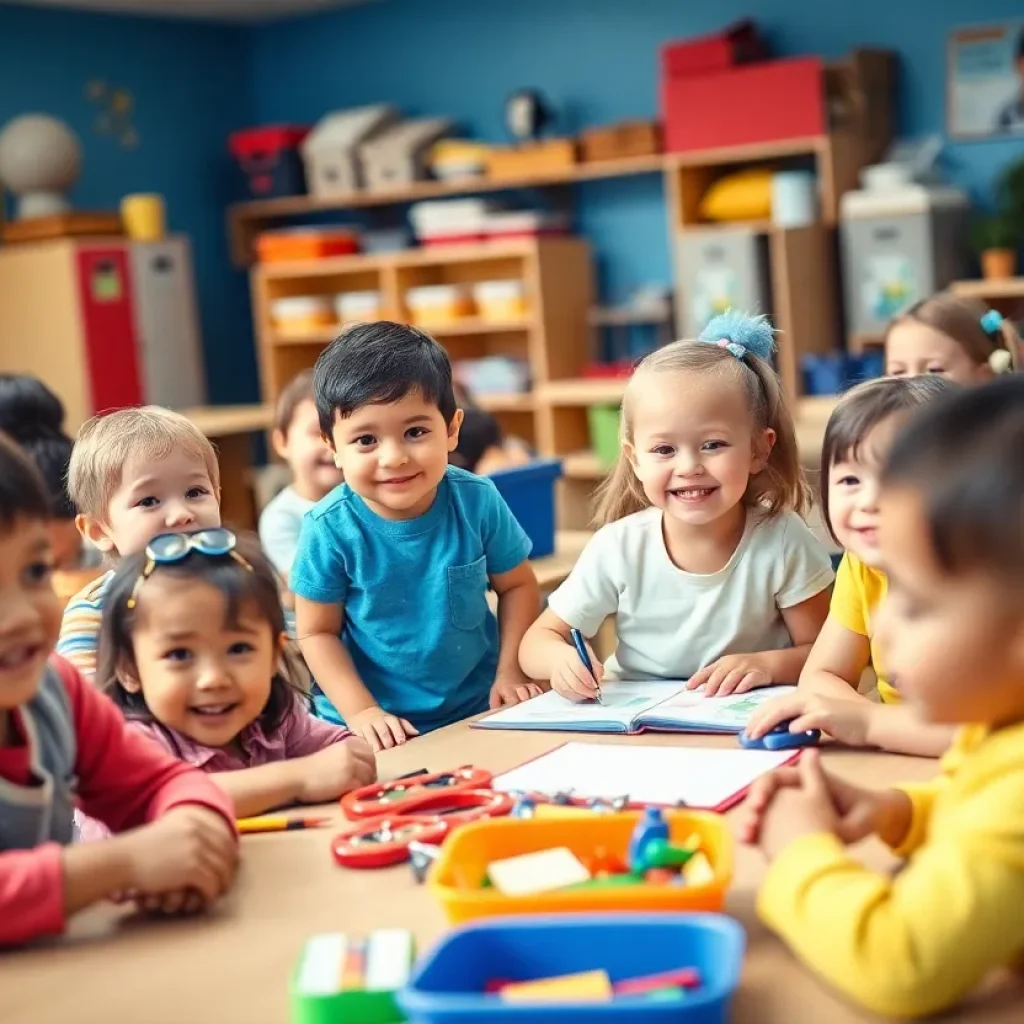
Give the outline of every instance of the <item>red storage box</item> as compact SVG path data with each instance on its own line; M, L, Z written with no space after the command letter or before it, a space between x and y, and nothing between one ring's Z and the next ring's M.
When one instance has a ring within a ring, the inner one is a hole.
M662 80L688 75L697 75L721 70L752 61L764 60L768 55L768 51L755 23L750 18L735 23L714 34L666 44L661 50Z
M827 129L823 62L815 56L750 64L706 75L666 77L662 85L665 152L685 152L824 135Z
M303 163L298 147L310 130L308 126L276 125L243 130L230 134L228 141L229 151L238 163L246 179L250 193L259 198L304 194L306 190Z

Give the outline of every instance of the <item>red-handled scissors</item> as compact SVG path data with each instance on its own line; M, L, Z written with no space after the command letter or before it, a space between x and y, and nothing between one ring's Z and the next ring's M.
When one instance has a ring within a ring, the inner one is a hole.
M471 821L508 814L515 801L507 794L490 790L457 788L431 792L401 801L402 810L395 809L393 813L363 821L350 831L336 835L332 841L332 853L338 864L350 868L377 868L399 863L409 858L409 844L414 841L434 845L441 843L451 829Z
M492 780L492 773L470 766L463 766L452 771L420 775L362 787L347 794L341 798L341 807L348 819L361 819L386 815L399 815L413 813L412 806L418 806L425 797L432 797L439 794L450 795L456 792L471 789L488 789Z

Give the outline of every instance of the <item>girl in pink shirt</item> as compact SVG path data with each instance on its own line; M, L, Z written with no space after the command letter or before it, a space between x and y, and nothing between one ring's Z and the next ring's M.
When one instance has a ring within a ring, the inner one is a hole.
M167 533L154 538L143 553L123 558L107 592L99 645L97 682L120 706L131 727L145 733L177 757L208 771L231 797L240 816L252 816L286 804L327 802L377 777L371 747L342 728L309 715L303 692L294 684L276 575L255 538L220 527L188 533Z

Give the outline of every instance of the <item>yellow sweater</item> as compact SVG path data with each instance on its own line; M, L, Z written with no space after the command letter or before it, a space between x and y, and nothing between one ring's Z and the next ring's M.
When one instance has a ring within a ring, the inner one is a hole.
M869 870L852 858L832 834L807 835L791 844L771 865L757 903L761 918L813 969L853 999L876 1013L900 1017L924 1016L953 1005L973 989L990 969L1018 963L1024 951L1024 723L992 732L976 726L963 728L942 763L942 774L930 783L900 787L911 799L913 811L909 831L896 853L910 860L894 878Z

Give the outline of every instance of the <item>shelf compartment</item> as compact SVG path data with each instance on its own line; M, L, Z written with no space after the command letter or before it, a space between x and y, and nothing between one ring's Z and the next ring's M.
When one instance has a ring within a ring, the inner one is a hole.
M536 390L539 401L554 406L588 406L592 404L612 404L621 402L627 381L623 378L602 379L598 378L577 378L551 381L538 386Z

